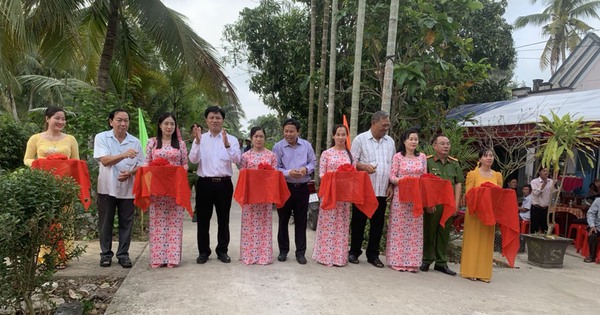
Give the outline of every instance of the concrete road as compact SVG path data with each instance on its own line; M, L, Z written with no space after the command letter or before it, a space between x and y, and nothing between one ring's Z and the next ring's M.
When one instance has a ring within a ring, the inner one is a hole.
M597 314L600 307L600 265L583 263L581 257L570 247L562 269L542 269L526 264L526 254L519 254L516 263L517 269L494 267L492 283L487 284L449 276L433 270L416 274L397 272L389 268L379 269L367 263L364 255L360 257L361 264L342 267L325 267L310 259L315 232L308 230L308 265L299 265L291 255L286 262L279 262L266 266L244 266L239 262L240 208L234 201L231 213L231 240L229 251L233 263L225 264L217 260L213 250L216 245L216 215L212 216L211 243L213 254L205 265L198 265L195 261L197 256L196 225L187 218L184 224L183 257L181 265L177 268L150 269L148 247L137 260L105 314L372 314ZM277 216L274 212L274 256L278 254L276 239ZM449 264L453 270L459 271L460 265Z

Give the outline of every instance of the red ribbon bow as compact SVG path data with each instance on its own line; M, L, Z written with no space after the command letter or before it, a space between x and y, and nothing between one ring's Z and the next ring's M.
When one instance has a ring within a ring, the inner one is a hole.
M51 154L47 156L46 155L46 159L51 160L66 160L69 158L65 155L60 153L53 153L55 154Z
M162 158L161 158L157 158L155 159L149 163L149 166L166 166L171 164L166 159Z
M274 170L274 168L268 163L263 162L258 164L258 169L261 170Z
M353 165L349 164L343 164L338 167L336 171L339 172L357 172L356 168Z

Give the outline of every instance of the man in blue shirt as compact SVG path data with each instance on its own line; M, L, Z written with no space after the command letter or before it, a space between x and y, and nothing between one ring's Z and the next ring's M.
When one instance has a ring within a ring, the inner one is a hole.
M283 123L283 127L284 139L274 145L273 150L277 157L277 166L278 170L282 171L290 191L291 195L283 207L278 210L279 222L278 237L279 252L278 260L282 262L286 260L289 249L289 237L288 226L290 218L293 212L295 229L296 258L299 264L304 264L308 263L305 257L306 247L306 237L307 211L309 200L309 192L307 183L310 179L310 175L314 172L316 164L316 156L310 143L303 139L299 138L300 124L296 119L290 118Z

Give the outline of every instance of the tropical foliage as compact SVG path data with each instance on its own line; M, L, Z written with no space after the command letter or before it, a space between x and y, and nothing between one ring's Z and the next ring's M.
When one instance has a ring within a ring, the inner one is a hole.
M576 151L582 152L589 165L593 165L593 153L600 135L600 127L595 127L595 122L588 122L584 121L582 116L576 119L568 112L561 117L552 111L550 117L540 115L541 120L537 125L538 130L547 138L536 153L536 157L541 158L541 166L549 169L555 182L557 181L559 175L564 179L569 161L574 161ZM553 205L557 204L563 187L563 181L560 180ZM552 235L552 228L554 225L554 217L552 214L552 224L549 223L548 235ZM552 213L556 209L552 206Z
M560 64L564 62L569 52L572 52L581 40L581 36L594 29L582 20L586 18L600 18L598 11L600 8L600 1L584 0L541 0L542 4L547 5L543 12L535 14L519 17L515 22L515 28L521 28L529 25L542 26L542 35L548 38L540 59L540 68L545 69L550 68L552 74L554 74ZM538 0L530 0L531 3L536 3Z
M414 0L401 2L399 10L398 37L391 106L393 136L409 126L420 125L426 138L438 131L448 110L467 101L471 92L480 93L473 88L488 84L481 91L490 101L490 96L507 97L506 85L511 75L514 62L514 51L510 34L511 27L501 18L506 2L458 0L450 1L434 1ZM310 53L309 48L310 21L308 1L263 0L255 9L243 9L237 22L227 27L223 36L228 43L229 61L235 64L245 62L250 66L251 90L259 94L268 106L277 112L278 117L292 116L301 119L304 126L315 122L309 120L308 82L327 80L324 72L320 71L315 74L316 78L307 77ZM389 0L369 1L366 6L360 91L360 108L357 115L360 132L366 130L370 124L370 114L380 109L384 66L386 59L385 46L388 29L381 24L389 18ZM324 86L326 91L335 89L335 106L334 121L340 123L342 114L349 116L352 94L358 1L342 1L338 15L333 17L338 24L336 49L337 57L335 83ZM486 40L474 44L473 38L482 39L497 34L503 35L498 41ZM322 19L324 9L322 1L317 1L317 19ZM318 36L318 48L324 37ZM499 92L489 93L495 87Z
M224 74L213 47L197 35L186 22L183 15L168 8L160 0L54 0L34 1L0 0L0 60L0 103L18 121L26 118L28 110L49 105L63 105L69 94L83 88L89 90L96 89L103 93L110 92L122 103L130 103L134 106L146 109L152 118L165 111L171 111L185 119L196 119L189 114L200 112L207 103L229 106L231 111L238 112L233 117L243 117L243 111L240 106L234 88Z

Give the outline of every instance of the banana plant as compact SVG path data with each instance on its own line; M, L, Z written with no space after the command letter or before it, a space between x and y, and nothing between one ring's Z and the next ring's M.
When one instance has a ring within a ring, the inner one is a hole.
M569 161L574 161L576 151L583 153L584 157L588 161L588 165L593 165L594 158L593 153L593 143L598 141L600 134L600 128L594 126L595 122L584 121L582 116L576 119L569 112L560 117L553 110L549 116L540 115L541 121L537 123L537 129L547 140L541 145L536 153L536 157L541 159L541 166L550 170L555 184L560 174L561 179L550 206L550 210L547 220L548 226L547 237L551 236L555 225L555 208L558 203Z

